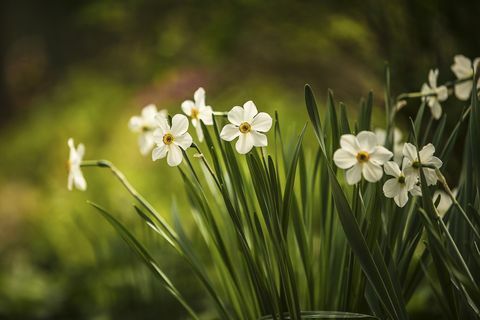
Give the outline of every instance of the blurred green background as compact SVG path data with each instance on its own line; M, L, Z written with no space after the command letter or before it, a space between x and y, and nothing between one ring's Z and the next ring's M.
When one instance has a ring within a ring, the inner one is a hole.
M128 131L127 121L146 104L153 103L174 113L180 112L180 102L191 98L195 89L202 85L207 90L207 103L223 112L252 98L260 109L270 112L278 110L287 130L296 130L307 120L303 99L303 85L310 82L322 102L328 87L354 113L360 99L370 90L374 90L377 122L381 126L384 61L390 61L393 93L418 90L432 67L440 67L440 82L454 78L449 69L455 54L460 53L473 57L480 53L479 25L480 1L342 1L201 1L105 0L65 1L3 0L0 5L0 151L0 319L183 319L186 313L150 276L116 234L86 203L87 199L101 203L122 219L155 251L160 263L195 307L208 313L208 301L187 267L169 248L140 224L130 206L132 200L109 173L95 168L84 169L89 186L87 192L67 192L66 184L67 137L86 144L86 159L110 159L128 176L133 184L169 219L172 200L182 203L185 198L178 171L168 168L165 161L155 163L139 154L135 135ZM425 311L435 318L438 311L426 286L410 307L418 319L426 319ZM444 104L453 122L460 111L458 100ZM419 104L411 102L400 117L406 120ZM181 207L188 225L188 209ZM197 231L187 225L194 238Z

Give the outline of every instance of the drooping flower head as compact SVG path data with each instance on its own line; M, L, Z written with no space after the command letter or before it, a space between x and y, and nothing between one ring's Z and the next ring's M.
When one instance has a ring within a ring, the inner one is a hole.
M153 138L153 132L158 126L157 122L155 118L158 114L166 119L167 115L167 110L162 110L158 111L156 106L153 104L149 104L143 108L140 116L134 116L130 118L129 124L129 128L131 131L139 134L138 143L140 149L141 155L147 155L151 151L155 144Z
M172 119L172 125L170 126L167 120L161 116L157 116L156 119L158 123L158 129L155 130L153 137L154 141L157 146L152 150L152 160L155 161L159 159L167 157L167 162L169 166L177 166L182 162L183 158L182 148L184 150L190 147L193 141L191 135L187 132L189 124L186 116L177 113Z
M379 145L376 137L374 133L369 131L361 131L357 136L350 134L342 135L340 142L341 148L335 151L333 158L336 166L342 169L347 169L346 176L347 183L351 185L358 183L361 179L362 175L368 182L375 182L380 180L383 174L382 165L393 156L392 152Z
M432 198L434 204L438 202L437 206L438 216L443 217L450 208L453 202L449 195L445 192L440 190L436 190L438 191L435 191ZM458 190L453 188L452 192L455 197L456 197ZM438 201L439 196L440 200Z
M408 194L417 195L421 195L421 191L419 186L417 185L418 179L417 175L406 173L404 170L404 166L406 162L404 161L401 170L397 163L392 161L388 161L384 166L385 173L390 176L393 176L393 178L389 179L384 183L383 188L384 195L388 198L393 198L398 207L404 207L408 200Z
M197 135L200 142L202 142L204 138L202 128L200 122L201 121L206 125L213 125L213 121L212 116L213 112L211 106L205 106L205 90L200 87L195 91L194 96L194 101L190 100L185 100L181 106L182 110L185 114L191 118L192 125L196 128Z
M420 92L424 95L423 100L427 102L432 114L435 119L440 119L442 112L442 108L440 102L445 101L448 97L448 90L446 86L437 87L438 69L433 69L429 71L428 80L428 84L424 83Z
M268 145L267 137L264 133L269 131L272 126L272 119L270 115L264 112L259 113L253 101L248 101L242 107L236 106L231 109L228 114L228 119L230 123L224 126L219 136L224 140L231 141L238 137L238 140L236 144L236 150L241 154L247 154L254 146L259 147L264 147Z
M87 184L80 167L85 152L85 148L83 144L79 144L77 148L75 148L74 141L72 138L69 138L67 144L69 148L69 160L67 161L68 179L67 186L68 190L72 190L74 185L77 190L85 191L87 187Z
M454 90L456 97L461 100L468 100L473 87L473 73L474 67L476 71L480 62L480 58L475 59L472 66L472 61L468 58L462 55L456 55L454 58L454 63L451 67L452 72L456 75L458 80L465 80L455 85ZM480 78L477 83L477 88L480 88Z
M405 158L404 170L410 174L413 174L417 177L419 177L419 172L421 164L428 165L432 166L436 168L440 168L443 164L441 160L434 156L435 151L435 147L430 143L422 148L417 155L417 148L413 144L409 143L405 143L403 150L403 154ZM428 185L435 185L438 179L436 174L435 169L429 168L423 168L423 170L427 184ZM419 153L420 159L417 158Z

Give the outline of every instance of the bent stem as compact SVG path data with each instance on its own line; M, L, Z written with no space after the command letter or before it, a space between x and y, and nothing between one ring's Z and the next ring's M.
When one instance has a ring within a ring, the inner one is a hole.
M397 96L396 99L397 102L403 99L420 98L431 96L435 96L438 94L436 93L432 91L432 92L425 93L419 92L415 92L403 93ZM448 88L451 88L458 84L469 81L473 79L473 77L469 77L465 78L457 79L455 80L446 82L441 86L444 86Z
M475 227L465 211L461 206L457 200L454 194L448 184L445 177L444 176L438 168L434 168L437 176L444 189L451 199L453 203L461 213L464 218L469 226L473 231L476 237L480 240L480 235L478 231Z

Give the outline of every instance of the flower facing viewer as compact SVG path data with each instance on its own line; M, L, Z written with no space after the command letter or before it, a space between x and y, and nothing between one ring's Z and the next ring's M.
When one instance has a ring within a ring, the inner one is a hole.
M72 190L74 185L77 190L85 191L87 187L87 184L80 167L85 151L85 148L83 144L79 144L77 148L75 148L74 141L71 137L67 142L69 149L69 159L67 163L68 175L68 182L67 184L68 190Z
M149 104L143 108L140 116L132 116L129 122L129 127L131 131L139 134L138 142L141 154L146 155L151 151L155 144L153 138L153 134L154 130L158 127L155 117L159 115L165 118L167 117L167 110L162 110L158 111L156 106L153 104Z
M343 169L347 169L346 176L347 183L351 185L358 183L361 179L362 175L368 182L375 182L381 179L383 174L383 170L381 166L393 156L392 152L382 146L378 145L377 139L374 133L369 131L361 131L357 136L350 134L341 135L340 144L341 148L335 151L333 159L337 167Z
M432 70L431 69L429 73L428 78L428 84L424 83L421 90L422 95L427 95L423 99L427 102L432 114L435 119L440 119L442 112L442 108L439 102L445 101L448 97L448 90L446 86L437 87L438 69Z
M187 117L178 113L172 119L172 123L171 128L166 119L160 116L155 117L158 123L158 129L155 130L153 138L156 145L152 152L152 160L155 161L159 159L167 157L167 162L169 166L177 166L182 162L183 158L182 148L184 151L192 145L192 138L187 131L189 126Z
M213 125L213 121L212 116L213 112L211 106L205 106L205 90L200 87L195 91L194 96L194 101L188 100L184 101L181 106L182 110L186 115L190 117L193 126L196 130L199 141L202 142L204 137L200 120L206 125Z
M230 123L224 126L219 136L224 140L231 141L238 137L238 140L236 144L236 150L241 154L247 154L254 146L259 147L264 147L268 145L267 137L264 133L269 131L272 125L272 120L271 116L264 112L259 113L255 105L252 101L248 101L242 107L238 106L233 107L228 113L228 119Z
M426 165L432 166L436 168L440 168L443 164L441 160L433 155L435 151L435 147L430 143L422 148L417 154L417 148L413 144L409 143L405 143L403 150L404 160L405 161L404 168L405 172L413 174L418 178L421 164ZM427 184L428 185L435 185L438 179L434 168L423 168L423 170ZM419 153L420 160L417 158Z
M411 174L407 174L401 169L397 163L392 161L388 161L384 166L385 173L393 178L389 179L384 183L383 188L384 195L388 198L393 198L398 207L404 207L408 200L408 193L411 193L413 195L422 195L419 186L417 185L418 179L417 175Z
M468 100L473 87L473 69L477 70L478 66L480 62L480 58L475 59L472 66L472 61L468 58L462 55L456 55L454 58L454 63L451 67L452 72L456 75L457 79L462 81L455 85L454 90L456 97L461 100ZM477 88L480 88L480 78L477 83Z

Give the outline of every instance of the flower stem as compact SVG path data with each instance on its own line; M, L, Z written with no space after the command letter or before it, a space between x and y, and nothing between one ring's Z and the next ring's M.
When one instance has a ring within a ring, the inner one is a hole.
M469 226L472 230L477 238L478 239L480 240L480 235L478 231L475 227L465 211L461 206L457 200L454 194L450 188L444 176L438 168L435 168L435 171L438 178L444 189L451 199L453 203L461 213L464 218Z
M435 96L438 94L434 92L423 93L421 92L411 92L409 93L403 93L397 96L396 100L397 102L403 99L418 98L420 98L430 96ZM455 80L446 82L443 86L449 88L453 87L458 84L472 80L472 77L469 77L465 78L457 79Z

